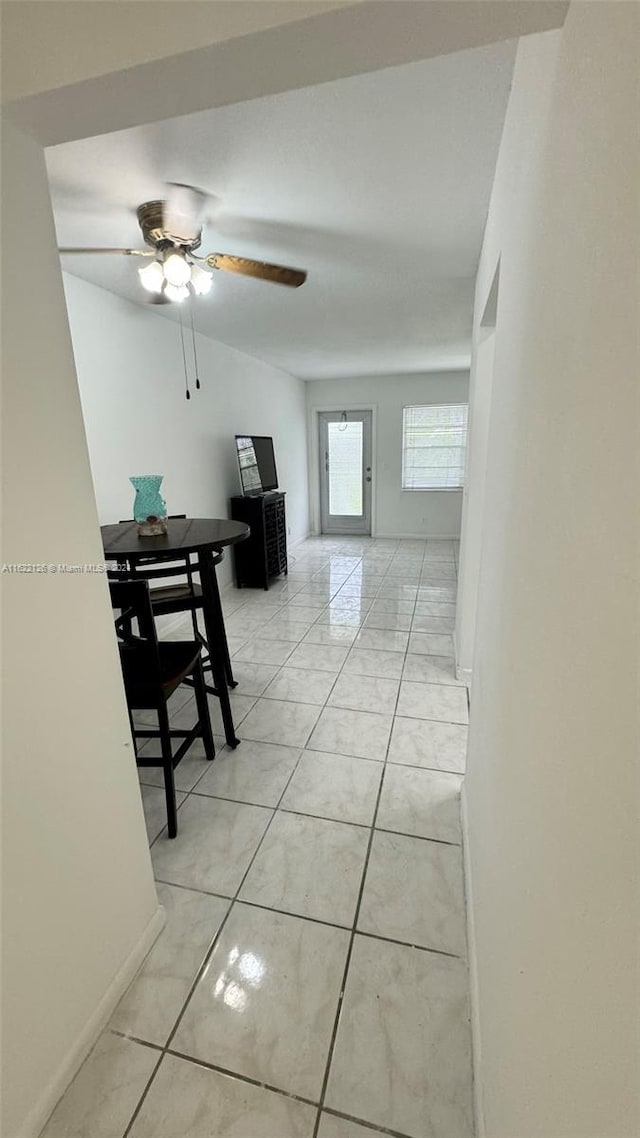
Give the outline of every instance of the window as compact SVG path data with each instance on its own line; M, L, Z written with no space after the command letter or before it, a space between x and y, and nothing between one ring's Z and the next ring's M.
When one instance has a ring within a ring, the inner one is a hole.
M460 488L463 483L467 429L468 405L463 404L404 407L403 412L402 490L424 490Z
M362 516L363 510L362 456L363 448L363 422L328 422L329 514L335 516Z

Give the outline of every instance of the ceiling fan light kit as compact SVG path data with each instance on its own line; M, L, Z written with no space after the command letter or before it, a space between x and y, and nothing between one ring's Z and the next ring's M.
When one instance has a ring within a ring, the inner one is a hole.
M184 184L169 183L169 199L144 202L137 208L137 217L147 249L86 247L82 248L60 247L59 252L65 254L119 254L128 256L153 257L153 261L138 270L140 282L154 304L181 303L189 298L207 295L212 287L213 274L200 266L199 261L208 266L209 270L220 270L296 288L303 284L307 275L305 271L224 253L211 253L201 257L194 252L201 246L204 207L209 196L202 191ZM197 390L201 387L198 373L196 341L193 314L189 305L196 385ZM187 399L190 399L187 364L182 321L179 317Z
M206 295L212 287L212 273L207 272L187 259L186 253L180 248L172 248L170 252L160 253L157 259L150 264L138 270L141 283L146 290L154 294L163 294L171 301L180 302L188 298L191 292L198 296Z

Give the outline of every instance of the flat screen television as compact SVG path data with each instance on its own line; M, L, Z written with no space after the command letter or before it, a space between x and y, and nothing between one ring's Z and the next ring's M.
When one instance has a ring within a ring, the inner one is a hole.
M265 436L243 435L236 435L236 444L242 488L245 495L258 494L278 489L278 484L273 443L273 438Z

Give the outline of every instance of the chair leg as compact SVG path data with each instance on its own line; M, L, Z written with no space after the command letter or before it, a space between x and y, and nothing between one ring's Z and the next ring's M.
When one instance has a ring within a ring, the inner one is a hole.
M194 638L197 641L199 637L199 629L197 621L197 615L196 611L193 607L191 610L192 626Z
M201 660L200 659L193 673L194 691L200 727L206 758L210 761L215 758L215 746L211 726L209 709Z
M133 718L133 713L130 707L127 707L133 745L134 751L134 756L137 760L138 752L138 743L135 730L135 726Z
M177 813L173 761L171 744L169 720L166 703L158 708L158 715L162 754L168 827L168 838L175 838L177 834Z

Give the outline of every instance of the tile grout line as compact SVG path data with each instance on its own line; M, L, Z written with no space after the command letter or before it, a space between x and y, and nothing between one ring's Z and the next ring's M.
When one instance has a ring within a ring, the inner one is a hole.
M376 830L376 822L383 791L389 751L400 690L399 685L387 743L384 763L370 829L368 842L349 944L347 952L335 1019L331 1037L312 1138L317 1138L328 1087L348 978L368 869L370 857Z
M155 879L156 883L204 896L211 897L225 901L230 905L234 903L271 912L309 922L342 931L351 931L351 926L343 925L324 919L264 904L241 897L236 898L160 879ZM433 954L460 959L465 959L458 954L453 953L379 934L358 929L357 934L368 938L415 949ZM137 1042L142 1042L162 1050L162 1045L156 1044L151 1041L137 1038ZM109 1030L127 1036L124 1032L109 1028Z
M287 1092L277 1086L234 1071L226 1067L203 1060L197 1059L168 1046L164 1051L170 1055L192 1064L197 1065L240 1081L305 1104L314 1107L318 1104L313 1100L293 1092Z

